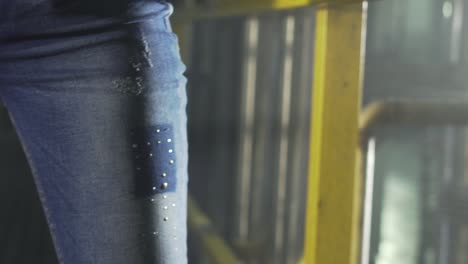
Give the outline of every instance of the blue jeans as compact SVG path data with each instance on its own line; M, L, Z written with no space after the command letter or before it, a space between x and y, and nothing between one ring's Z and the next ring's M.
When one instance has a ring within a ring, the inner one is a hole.
M187 169L188 157L186 127L186 80L183 75L185 68L180 58L177 39L171 29L169 17L173 10L171 4L150 0L0 0L0 101L7 109L18 133L32 171L60 263L101 264L186 263L186 221Z

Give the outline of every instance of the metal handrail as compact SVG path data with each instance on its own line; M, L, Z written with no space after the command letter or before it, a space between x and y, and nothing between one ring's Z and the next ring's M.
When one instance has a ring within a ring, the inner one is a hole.
M237 0L226 3L222 1L214 1L211 3L191 5L187 7L182 5L178 8L173 19L178 23L184 22L191 22L195 20L201 20L225 17L256 15L261 14L266 12L286 10L306 7L314 5L327 4L337 4L362 2L362 0L309 0L297 1L283 0L275 4L275 0L259 2L250 0L240 1L241 0Z
M387 101L381 101L370 104L364 109L360 117L359 126L361 134L366 134L373 127L378 124L408 124L421 126L422 125L464 125L468 124L468 102L440 102L422 101L400 100L389 100Z
M236 264L241 262L227 243L216 231L208 217L205 215L192 197L188 197L188 226L190 231L195 234L200 241L203 249L208 255L212 261L216 264Z

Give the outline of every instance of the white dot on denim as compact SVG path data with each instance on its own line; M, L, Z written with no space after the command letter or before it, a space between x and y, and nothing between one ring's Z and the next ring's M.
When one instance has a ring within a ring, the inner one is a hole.
M154 190L156 190L156 187L151 188Z
M166 173L162 173L162 177L166 177L168 175Z
M171 153L174 151L171 149L169 149L168 152Z
M171 143L169 142L173 141L169 138L168 140L167 138L167 142Z
M151 142L147 142L147 145L150 146L151 144Z
M176 207L176 204L174 203L171 205L174 207Z
M163 209L163 210L167 210L168 208L168 206L164 206Z
M165 183L161 184L161 189L166 189L168 187L168 183L167 182L163 182Z
M161 141L159 140L156 142L159 144L161 144Z
M156 132L159 133L160 133L160 129L157 129Z
M167 199L167 195L163 195L163 199Z
M154 202L156 200L153 198L151 198L151 202Z
M152 157L154 155L151 153L149 153L149 156Z
M153 235L157 235L159 233L157 232L153 232Z
M174 164L174 160L170 160L169 162L170 164Z

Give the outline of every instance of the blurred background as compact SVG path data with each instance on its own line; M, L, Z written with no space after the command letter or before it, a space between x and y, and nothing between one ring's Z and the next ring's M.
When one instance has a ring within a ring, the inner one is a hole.
M242 6L243 12L216 14L216 1L177 1L173 24L179 36L181 51L187 66L189 104L190 180L191 204L190 214L189 261L194 264L215 263L290 264L303 262L306 225L310 148L315 53L317 4L282 10L249 10L249 5ZM468 133L462 124L448 121L440 123L375 125L368 137L363 138L364 156L361 221L359 240L359 264L468 264ZM468 16L468 3L463 0L380 0L363 3L367 14L363 40L364 54L362 108L377 102L398 101L410 106L414 102L436 103L443 105L468 105ZM30 172L14 131L4 109L0 110L0 263L56 263L55 255ZM200 225L208 226L215 245L206 242L205 232L197 229ZM211 252L212 248L226 260L220 262ZM215 11L207 14L198 14L203 9Z

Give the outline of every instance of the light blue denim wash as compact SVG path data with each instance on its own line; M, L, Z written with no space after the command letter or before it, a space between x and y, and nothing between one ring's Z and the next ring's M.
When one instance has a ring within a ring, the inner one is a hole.
M0 99L12 118L31 167L59 260L62 264L149 264L153 263L182 264L187 263L186 236L186 215L188 150L186 127L186 80L183 74L185 67L181 61L177 38L170 27L169 18L173 10L170 4L153 0L0 0Z

